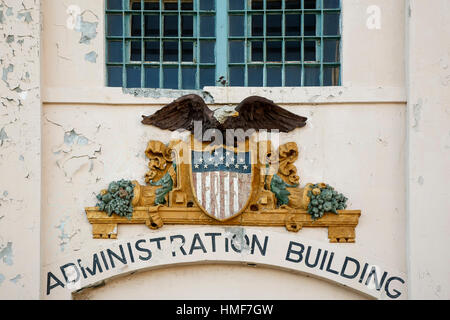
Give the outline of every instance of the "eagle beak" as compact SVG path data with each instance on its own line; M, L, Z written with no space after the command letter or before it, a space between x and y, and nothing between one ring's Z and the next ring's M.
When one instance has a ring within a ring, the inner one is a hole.
M238 117L239 116L239 112L235 111L231 116L234 117Z

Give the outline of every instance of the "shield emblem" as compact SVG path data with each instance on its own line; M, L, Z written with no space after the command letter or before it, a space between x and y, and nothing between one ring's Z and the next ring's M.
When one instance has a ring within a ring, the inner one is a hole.
M216 220L223 221L233 218L242 212L246 207L250 198L253 172L252 163L252 156L250 151L237 151L231 148L220 147L210 151L191 151L191 177L193 192L197 203L203 210L207 214Z

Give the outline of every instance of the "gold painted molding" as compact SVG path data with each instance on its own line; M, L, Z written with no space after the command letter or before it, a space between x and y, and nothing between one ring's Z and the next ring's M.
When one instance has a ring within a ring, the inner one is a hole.
M209 144L198 142L191 137L190 143L175 139L166 145L159 141L152 140L148 142L145 152L149 160L148 165L149 170L144 176L147 186L134 181L133 213L130 219L114 214L109 216L97 207L87 207L85 210L88 220L92 225L93 237L100 239L117 238L119 224L145 224L152 229L157 229L165 225L217 225L238 226L285 227L288 231L297 232L304 227L328 227L328 237L331 242L355 243L355 230L361 214L361 210L338 210L338 214L326 213L319 219L313 220L307 210L310 199L307 192L311 191L311 183L302 188L298 187L300 180L295 163L298 158L298 148L296 142L287 142L274 151L270 141L255 142L247 140L243 146L246 152L251 151L256 160L252 164L251 192L247 202L239 214L224 220L220 220L209 215L199 204L193 191L190 155L192 150L210 150ZM280 193L270 185L275 176L278 188L282 186L288 192ZM325 183L320 183L313 191L314 195L321 193L320 189L325 187Z
M129 219L115 215L108 217L105 212L99 211L97 207L89 207L85 208L86 214L89 221L92 225L93 238L100 239L116 239L117 237L119 224L145 224L152 229L157 229L165 225L187 225L185 224L198 225L253 226L270 227L286 227L287 230L295 232L300 230L304 227L328 227L328 237L330 242L351 243L355 243L355 228L358 223L361 211L357 210L346 210L338 211L338 215L330 213L326 213L322 218L314 221L308 213L304 210L294 210L278 209L261 212L255 212L247 211L232 219L223 222L215 220L207 215L199 208L186 208L159 206L152 206L150 207L134 207L133 217Z

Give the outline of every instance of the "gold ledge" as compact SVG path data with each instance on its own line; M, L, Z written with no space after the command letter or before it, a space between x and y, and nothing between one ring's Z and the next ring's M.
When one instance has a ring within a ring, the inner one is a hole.
M86 215L93 228L93 237L106 239L110 238L114 239L117 238L117 224L146 224L149 228L156 229L161 228L164 224L173 225L202 225L247 226L278 227L283 226L290 231L296 232L305 227L327 227L330 242L349 243L355 242L355 227L357 226L361 212L360 210L339 210L337 215L332 213L325 213L322 218L314 221L309 214L305 210L297 209L279 209L259 211L246 211L236 217L226 221L219 221L212 218L207 215L200 209L196 207L190 208L155 206L149 207L135 207L131 219L120 217L115 214L109 217L105 212L99 211L98 207L89 207L85 208Z

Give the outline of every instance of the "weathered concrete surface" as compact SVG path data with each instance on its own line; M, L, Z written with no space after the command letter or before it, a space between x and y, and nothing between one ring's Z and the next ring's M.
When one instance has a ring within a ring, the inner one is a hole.
M308 126L280 136L280 143L294 141L298 143L300 152L297 164L302 184L325 181L345 193L349 200L349 208L362 209L363 213L358 226L356 244L335 244L335 250L357 249L368 255L376 257L385 264L401 271L405 270L404 154L405 106L396 104L357 104L348 106L332 105L300 106L281 105L291 111L308 117ZM43 125L43 160L44 166L43 183L46 187L43 191L43 217L42 228L46 233L42 246L46 248L43 265L53 264L60 259L98 248L111 241L92 239L91 229L83 209L96 203L95 195L111 181L121 179L136 179L142 184L147 165L144 150L149 139L156 139L166 143L176 137L166 131L140 124L140 114L150 114L156 110L156 106L66 105L45 105ZM123 241L137 236L150 237L153 232L144 225L120 225L119 240ZM302 229L298 235L327 243L327 229ZM313 297L329 296L336 286L324 285L315 290ZM217 285L227 285L220 277L222 271L221 266L207 269L217 277ZM170 230L175 232L192 226L164 226L161 231ZM282 281L288 281L280 272L271 279L274 286L278 277ZM312 281L300 276L297 285L305 285ZM350 291L348 296L340 296L350 298L355 297ZM279 232L288 232L281 228L274 228ZM173 269L166 269L168 278ZM247 290L251 289L252 283L247 283ZM194 278L184 280L195 282ZM47 274L41 274L44 280Z
M2 77L0 81L0 299L39 299L40 241L41 148L40 58L40 0L1 0L0 5L0 73Z
M409 283L410 297L414 299L450 299L450 250L448 249L450 224L450 194L449 190L450 172L450 41L450 2L446 0L425 1L417 0L408 0L407 5L408 46L407 50L408 84L407 133L408 141L407 192L408 232L408 247Z
M205 88L203 93L213 107L238 102L248 95L259 94L270 98L292 111L309 117L308 126L283 137L284 141L296 141L301 148L297 164L303 184L310 181L327 181L348 196L350 207L364 210L357 228L357 242L349 247L370 248L368 254L402 271L409 265L410 298L450 298L450 285L448 240L450 199L448 191L450 139L449 124L450 48L445 39L450 39L449 4L447 0L420 1L416 0L346 0L343 5L342 88ZM104 87L104 24L103 1L75 0L68 2L57 0L43 0L42 41L43 45L42 74L39 69L39 0L0 0L0 237L0 298L38 298L40 293L39 250L44 251L42 265L46 265L84 249L93 250L101 245L101 240L92 240L90 227L82 208L95 204L94 194L114 179L135 178L141 182L147 165L143 149L149 138L169 142L168 132L140 125L140 113L149 114L182 93L168 90L126 90ZM120 293L142 292L166 279L174 289L160 292L163 297L199 281L198 272L181 268L168 268L154 273L122 278L99 290L90 292L88 297L112 298ZM318 280L297 276L296 287L315 287L310 298L330 297L336 293L339 298L354 298L355 294ZM223 272L236 273L235 279L246 279L249 270L218 265L207 267L208 276L200 279L202 287L210 290L206 282L214 279L217 286L229 284ZM226 294L248 289L270 277L270 290L279 290L279 284L289 282L292 274L264 270L249 285L229 286ZM120 240L152 233L145 225L120 226ZM367 29L367 7L377 5L381 13L381 29ZM326 229L301 230L301 237L327 242ZM41 119L40 77L44 80L45 114ZM44 140L41 166L40 137ZM43 225L39 220L42 202ZM405 204L408 204L408 233ZM405 56L409 73L405 77ZM189 227L166 226L176 230ZM405 91L405 78L408 82L408 95ZM410 34L405 37L405 24ZM40 229L44 233L40 244ZM41 182L44 187L41 201ZM186 297L185 291L177 297Z
M401 1L379 0L349 0L344 3L343 17L342 72L343 86L331 88L230 88L208 87L201 92L212 108L231 103L236 104L249 95L256 94L270 98L291 111L309 117L308 126L282 137L283 141L296 141L300 148L300 156L297 163L302 183L321 181L327 181L346 194L350 200L349 207L364 210L357 231L357 243L349 246L369 248L369 254L399 270L405 270L405 156L404 152L405 134L404 45L404 8ZM172 90L105 88L104 12L103 1L74 0L69 3L80 8L69 10L69 4L58 0L46 0L43 9L43 67L46 71L43 75L44 99L43 136L44 143L43 158L43 221L42 230L46 231L42 246L45 250L43 266L84 249L90 250L102 245L102 241L91 239L91 228L82 209L95 203L95 194L113 180L123 178L136 179L142 183L147 161L143 152L148 139L157 139L168 143L171 137L168 132L140 124L140 114L150 114L183 93ZM366 27L367 6L378 4L383 13L382 30L371 30ZM120 240L142 235L147 236L151 231L144 225L120 226ZM327 242L327 229L301 230L302 237ZM216 286L227 286L226 279L220 280L226 268L220 265L207 267L211 278L217 279ZM331 296L336 289L335 285L317 285L311 298ZM90 23L86 33L91 36L89 41L81 41L82 34L76 26L77 13ZM271 288L276 288L277 278L280 282L288 281L289 273L278 272L272 275ZM298 276L297 286L303 287L322 282ZM185 274L184 283L196 283L195 272ZM140 281L142 287L150 286L154 278L141 276ZM169 279L175 268L157 271L165 279ZM340 298L355 298L354 292L341 290ZM237 279L242 279L247 271L235 269ZM167 226L174 230L183 229L183 226ZM180 283L178 291L187 287Z
M44 0L42 6L42 10L44 18L42 23L43 35L42 39L43 49L42 62L48 67L42 79L45 87L101 87L105 85L104 74L104 23L104 5L107 1L76 0L67 2L59 0Z
M405 79L404 50L404 11L404 0L342 0L342 30L343 34L342 43L342 85L347 86L359 86L403 87ZM372 14L371 8L375 8L379 12L377 28L371 24Z

